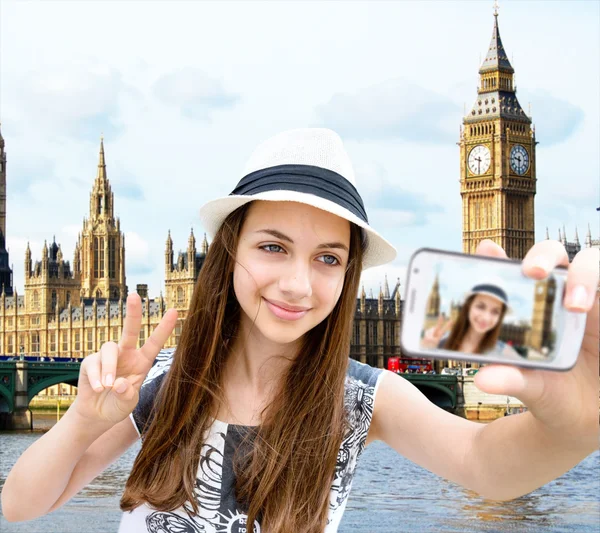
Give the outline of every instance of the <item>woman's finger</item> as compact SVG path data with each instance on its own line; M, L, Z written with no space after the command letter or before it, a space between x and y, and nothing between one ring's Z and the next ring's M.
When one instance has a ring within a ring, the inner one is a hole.
M96 353L89 356L84 359L85 365L85 371L89 382L92 389L97 392L101 392L105 389L101 381L101 363L100 354Z
M443 334L449 331L453 325L453 321L450 319L444 326L442 331L442 335Z
M121 338L119 342L119 348L122 350L134 350L136 349L142 322L142 311L141 300L138 294L134 293L128 295L126 303L126 315L124 321L123 329Z
M588 248L579 252L573 260L568 270L564 304L571 311L587 313L592 307L597 296L599 277L600 249L596 248Z
M476 249L475 255L494 257L506 258L507 256L503 248L490 239L483 239L478 245Z
M107 387L112 387L116 378L117 360L118 362L119 349L118 345L112 341L110 341L103 344L100 351L102 383Z
M553 268L559 265L564 266L568 266L569 262L568 255L564 247L560 242L552 240L546 240L535 244L527 253L522 264L522 270L525 275L531 278L538 280L546 278Z
M435 325L432 329L433 336L436 337L440 335L441 330L443 323L443 315L440 314Z
M140 349L141 353L150 364L154 361L157 355L163 347L172 333L176 325L178 316L177 310L172 308L167 311L158 325L149 337L144 345Z

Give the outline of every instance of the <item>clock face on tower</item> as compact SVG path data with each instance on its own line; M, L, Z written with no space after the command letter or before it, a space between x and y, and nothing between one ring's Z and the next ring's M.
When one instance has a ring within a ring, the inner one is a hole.
M528 170L529 166L529 155L527 151L523 146L519 145L514 145L511 150L510 155L510 164L511 168L516 174L523 175Z
M486 146L482 145L476 145L471 151L468 158L468 165L470 170L472 174L479 175L484 174L489 169L491 160L490 151Z

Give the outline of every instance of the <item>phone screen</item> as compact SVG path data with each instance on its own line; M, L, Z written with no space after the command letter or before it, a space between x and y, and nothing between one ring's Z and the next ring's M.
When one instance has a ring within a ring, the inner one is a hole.
M566 279L566 270L554 270L546 279L536 280L526 277L521 271L521 265L517 262L486 260L460 254L428 254L429 261L422 260L419 266L414 266L419 273L411 284L414 299L416 292L420 293L417 304L413 311L412 323L420 329L418 348L430 353L444 350L489 357L495 360L510 362L524 361L548 363L553 360L559 351L564 313L562 302ZM418 290L414 290L418 279Z

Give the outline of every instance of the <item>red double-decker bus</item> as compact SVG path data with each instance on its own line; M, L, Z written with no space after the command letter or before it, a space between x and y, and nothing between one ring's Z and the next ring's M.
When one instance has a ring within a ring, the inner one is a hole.
M393 372L400 373L418 373L431 372L433 368L431 360L414 358L408 358L390 357L388 360L387 369Z

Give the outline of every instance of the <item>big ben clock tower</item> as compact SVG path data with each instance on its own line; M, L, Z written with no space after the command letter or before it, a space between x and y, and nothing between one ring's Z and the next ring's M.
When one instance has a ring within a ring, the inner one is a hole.
M534 244L534 198L536 191L535 152L535 133L531 121L519 104L514 83L514 71L508 59L499 34L497 9L495 10L492 37L487 55L479 71L480 76L477 99L471 111L464 117L460 140L460 178L463 216L463 253L474 253L479 241L488 238L502 246L510 258L521 259Z

